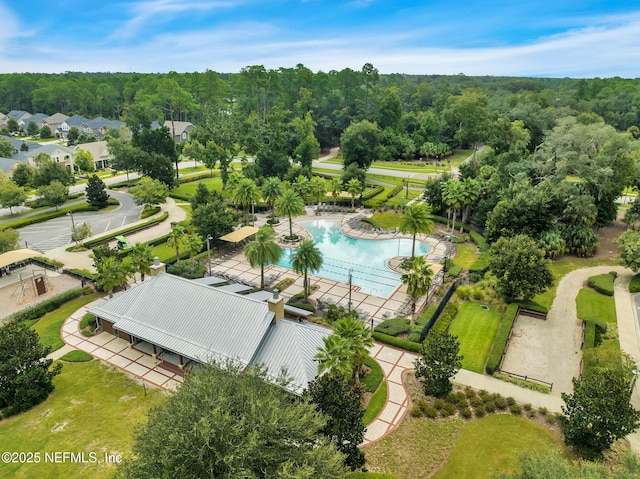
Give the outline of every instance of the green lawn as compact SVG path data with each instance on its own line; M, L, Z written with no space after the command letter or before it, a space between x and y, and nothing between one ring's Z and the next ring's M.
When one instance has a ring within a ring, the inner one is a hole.
M175 249L168 245L166 242L152 247L151 253L153 257L158 257L161 262L166 262L167 259L175 256Z
M453 449L448 459L442 468L432 478L437 479L481 479L494 477L498 473L509 473L517 470L518 455L530 451L539 451L544 452L560 449L567 454L561 440L548 429L535 423L528 419L506 414L497 414L467 423L458 436Z
M613 297L604 295L587 288L582 288L579 292L576 299L577 315L579 319L588 320L593 320L606 323L615 328L617 321L615 306L615 301Z
M544 293L538 295L532 300L550 309L556 294L558 284L562 277L572 271L577 269L596 266L607 265L613 266L621 264L619 261L606 259L602 260L595 260L592 258L586 258L566 257L560 260L551 262L551 270L554 280L554 285Z
M465 269L469 269L476 260L478 256L477 251L478 251L476 246L472 244L463 243L457 245L457 250L456 255L454 259L455 263L460 265Z
M215 190L222 192L222 178L205 178L198 181L193 181L179 185L172 190L172 193L176 193L187 196L192 197L195 193L199 183L203 183L211 191Z
M449 332L453 335L457 336L460 343L460 353L463 357L462 364L464 369L480 373L484 373L484 367L500 323L502 316L501 312L489 307L488 311L482 309L483 304L476 302L467 302L462 304L450 327Z
M94 293L89 295L80 297L72 300L62 306L56 310L49 313L32 325L32 329L37 332L40 337L40 343L46 346L50 346L53 352L65 345L61 338L60 331L63 323L71 314L83 306L101 297L101 293Z
M402 215L395 213L374 213L372 217L371 216L371 221L378 225L381 228L386 229L390 229L399 227L400 221Z
M387 398L387 383L384 379L380 384L378 390L374 393L369 402L363 416L363 424L368 424L374 420L383 408L386 402Z
M95 453L98 459L103 460L105 452L113 454L125 454L130 452L133 444L133 429L146 419L146 414L149 408L160 401L163 395L159 390L144 389L120 372L114 371L97 361L80 363L64 363L62 373L54 379L55 390L46 401L27 412L0 422L0 451L40 452L42 461L36 464L2 464L0 476L16 479L37 478L52 478L99 479L112 477L115 467L107 464L75 463L68 460L64 463L45 462L44 453L63 452L84 453L88 461L91 453Z

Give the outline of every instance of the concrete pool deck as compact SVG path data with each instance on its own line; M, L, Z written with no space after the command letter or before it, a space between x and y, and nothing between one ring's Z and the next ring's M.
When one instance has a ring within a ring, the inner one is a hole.
M386 298L360 291L360 286L353 286L351 292L352 309L359 310L366 320L376 325L388 318L408 313L410 309L410 299L406 293L406 287L401 284ZM355 213L315 215L315 207L306 207L305 215L294 218L293 233L305 238L311 238L310 234L295 221L318 220L340 220L340 230L346 235L360 239L383 239L404 238L411 239L411 236L395 232L387 232L359 229L355 225L359 219L371 215L368 210L358 209ZM256 285L260 285L260 268L251 268L240 247L224 253L224 246L221 257L211 261L211 275L221 274L228 275L240 281ZM333 303L347 308L349 301L349 287L348 283L309 274L311 285L318 287L309 297L315 300L319 300L324 303ZM303 277L286 268L274 265L265 268L265 286L272 287L285 278L290 278L295 281L282 292L286 298L303 290ZM426 235L417 235L416 239L428 243L433 249L425 257L428 261L437 264L450 252L450 243L442 238ZM278 239L289 234L289 223L287 218L280 218L280 223L274 226ZM258 227L265 225L268 218L267 214L259 216L254 225ZM417 311L425 304L427 298L421 298L417 304ZM281 243L281 246L294 246L298 243ZM433 284L438 285L437 275Z

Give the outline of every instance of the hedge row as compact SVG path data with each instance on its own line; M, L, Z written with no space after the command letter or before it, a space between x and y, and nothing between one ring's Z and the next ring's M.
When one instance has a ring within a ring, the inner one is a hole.
M405 318L392 318L384 321L375 327L375 331L382 333L387 335L396 337L402 334L406 334L411 332L411 328L409 326L409 320Z
M361 201L364 201L369 200L380 194L385 191L384 190L384 186L375 186L377 187L371 188L361 195Z
M458 307L455 303L449 302L444 308L442 312L436 321L432 328L433 331L444 332L448 331L449 327L451 323L455 317L458 311Z
M634 275L631 280L629 286L629 292L631 293L635 293L640 292L640 273L639 273L635 275Z
M83 295L86 291L84 288L78 287L62 293L54 297L30 307L24 309L13 314L6 318L6 322L19 321L29 321L38 319L50 312L58 308L67 302Z
M397 195L403 188L403 184L401 183L392 189L386 196L384 200L385 201L387 201L391 199Z
M374 331L372 334L373 338L378 341L398 348L412 352L418 353L422 353L422 344L398 338Z
M141 230L156 224L160 223L168 218L168 214L169 213L165 212L157 218L153 218L144 223L137 225L133 225L128 227L84 242L84 246L88 248L92 248L94 247L112 240L117 236Z
M362 379L361 381L365 387L366 391L371 393L375 392L378 388L384 377L384 374L381 368L375 360L369 356L365 360L365 364L370 370Z
M489 249L489 245L483 236L479 233L473 230L470 230L469 232L471 240L477 245L481 252L482 251L486 251Z
M518 304L513 303L508 306L503 315L499 331L498 331L494 340L493 347L487 361L485 368L486 372L491 375L497 371L503 354L506 347L510 332L517 316L519 309Z
M609 296L614 296L614 277L611 273L599 275L588 277L588 286L592 288L596 291L604 295Z
M451 277L456 278L462 273L463 267L460 265L454 263L445 273Z

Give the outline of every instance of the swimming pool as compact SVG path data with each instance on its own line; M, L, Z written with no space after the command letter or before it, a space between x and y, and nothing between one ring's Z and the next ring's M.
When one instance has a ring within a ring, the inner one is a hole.
M400 238L377 240L358 239L350 237L342 233L339 226L339 220L319 219L296 222L311 234L315 244L323 255L323 265L319 272L313 273L319 276L345 283L349 282L349 271L352 270L352 283L360 287L363 292L387 298L399 284L401 275L390 269L386 264L388 259L397 256L411 256L412 239ZM295 248L283 248L283 253L277 265L290 269ZM432 249L430 245L416 240L415 255L421 255L429 253Z

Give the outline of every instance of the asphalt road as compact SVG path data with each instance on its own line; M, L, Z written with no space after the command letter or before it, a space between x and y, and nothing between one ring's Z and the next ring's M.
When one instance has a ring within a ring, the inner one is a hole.
M92 235L97 235L134 222L138 220L143 207L134 204L131 196L125 193L108 190L109 195L119 200L121 205L115 210L106 212L81 212L73 214L73 221L77 226L82 222L90 224L92 228ZM44 222L20 228L20 246L27 244L29 248L37 250L44 253L55 248L71 244L72 221L69 215Z

